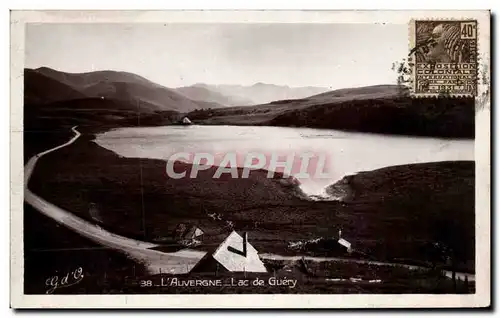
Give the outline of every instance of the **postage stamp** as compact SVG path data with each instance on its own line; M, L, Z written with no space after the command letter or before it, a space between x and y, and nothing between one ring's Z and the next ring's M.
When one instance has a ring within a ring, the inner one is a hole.
M409 60L413 67L412 78L412 95L417 96L473 96L477 95L478 67L478 24L476 20L431 20L411 20L410 25L410 56Z
M490 305L490 210L489 11L402 11L81 11L12 11L11 22L11 301L14 308L267 308L486 307ZM408 22L412 30L412 58L408 60ZM413 69L414 84L410 95L406 79Z

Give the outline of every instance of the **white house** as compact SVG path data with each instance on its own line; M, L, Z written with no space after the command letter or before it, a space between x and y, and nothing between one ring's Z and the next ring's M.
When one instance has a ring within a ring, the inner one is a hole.
M178 243L179 243L185 246L196 246L201 244L203 240L204 231L198 227L194 225L193 225L186 229L186 225L182 224L181 224L176 231L175 235L177 239Z
M196 226L192 226L183 236L184 239L187 240L195 240L193 239L201 240L204 233L200 228Z
M342 238L342 232L343 231L339 230L339 236L338 243L346 248L348 253L351 253L352 251L351 243L346 240Z
M208 253L193 269L194 272L206 272L220 270L234 272L267 272L267 270L260 258L259 258L257 250L248 242L246 231L243 236L234 231L233 230L230 235L221 243L213 253Z

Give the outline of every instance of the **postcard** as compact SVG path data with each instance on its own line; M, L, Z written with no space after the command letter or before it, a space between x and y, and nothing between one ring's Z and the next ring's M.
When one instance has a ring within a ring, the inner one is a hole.
M449 308L490 306L490 11L11 11L11 306L17 308Z

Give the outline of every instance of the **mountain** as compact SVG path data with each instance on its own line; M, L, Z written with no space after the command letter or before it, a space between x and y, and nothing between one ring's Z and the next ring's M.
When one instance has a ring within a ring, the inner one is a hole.
M126 72L108 71L101 71L82 73L68 73L55 70L45 67L35 69L27 69L26 72L31 75L25 78L25 86L31 88L25 92L25 99L30 102L47 103L85 97L92 98L103 98L116 100L130 104L130 107L148 113L156 111L174 110L181 112L186 112L201 108L214 107L223 107L213 102L196 102L175 91L148 80L138 75ZM45 86L49 86L49 93L40 91L36 88ZM42 75L44 80L53 84L50 85L42 82ZM33 84L33 78L38 76Z
M219 85L197 84L190 87L203 88L213 92L216 92L229 98L233 101L232 105L243 106L269 103L273 101L291 99L298 99L321 93L328 91L328 88L316 87L292 87L261 83L257 83L251 86L231 85Z
M192 100L198 102L204 102L215 103L220 105L229 106L239 106L252 105L253 103L251 100L236 96L227 96L213 89L214 88L210 89L207 87L199 85L195 85L191 86L181 87L174 89L179 93Z
M86 72L80 73L71 73L59 71L46 67L41 67L34 70L38 72L54 79L69 86L78 87L86 87L102 81L111 82L121 82L136 83L146 85L150 85L158 87L164 87L145 78L135 74L127 72L105 70L101 71Z

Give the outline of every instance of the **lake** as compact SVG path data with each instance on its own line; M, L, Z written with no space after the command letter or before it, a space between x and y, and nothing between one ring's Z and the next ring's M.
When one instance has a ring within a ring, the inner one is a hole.
M238 166L245 166L245 161L239 157L251 152L262 153L268 159L274 152L283 156L293 154L297 158L306 152L314 155L310 165L310 177L298 178L305 193L310 195L323 196L325 187L339 180L346 175L395 165L452 160L474 160L474 141L401 136L393 136L319 129L278 127L246 126L191 126L136 127L116 129L97 135L95 141L99 145L124 157L147 158L167 160L175 153L208 153L216 156L215 163L219 163L227 153L238 153ZM325 163L321 178L312 172L320 166L320 161ZM298 174L299 169L292 169L292 175ZM301 165L295 159L294 166ZM265 167L269 167L269 161ZM182 161L191 162L187 159Z

